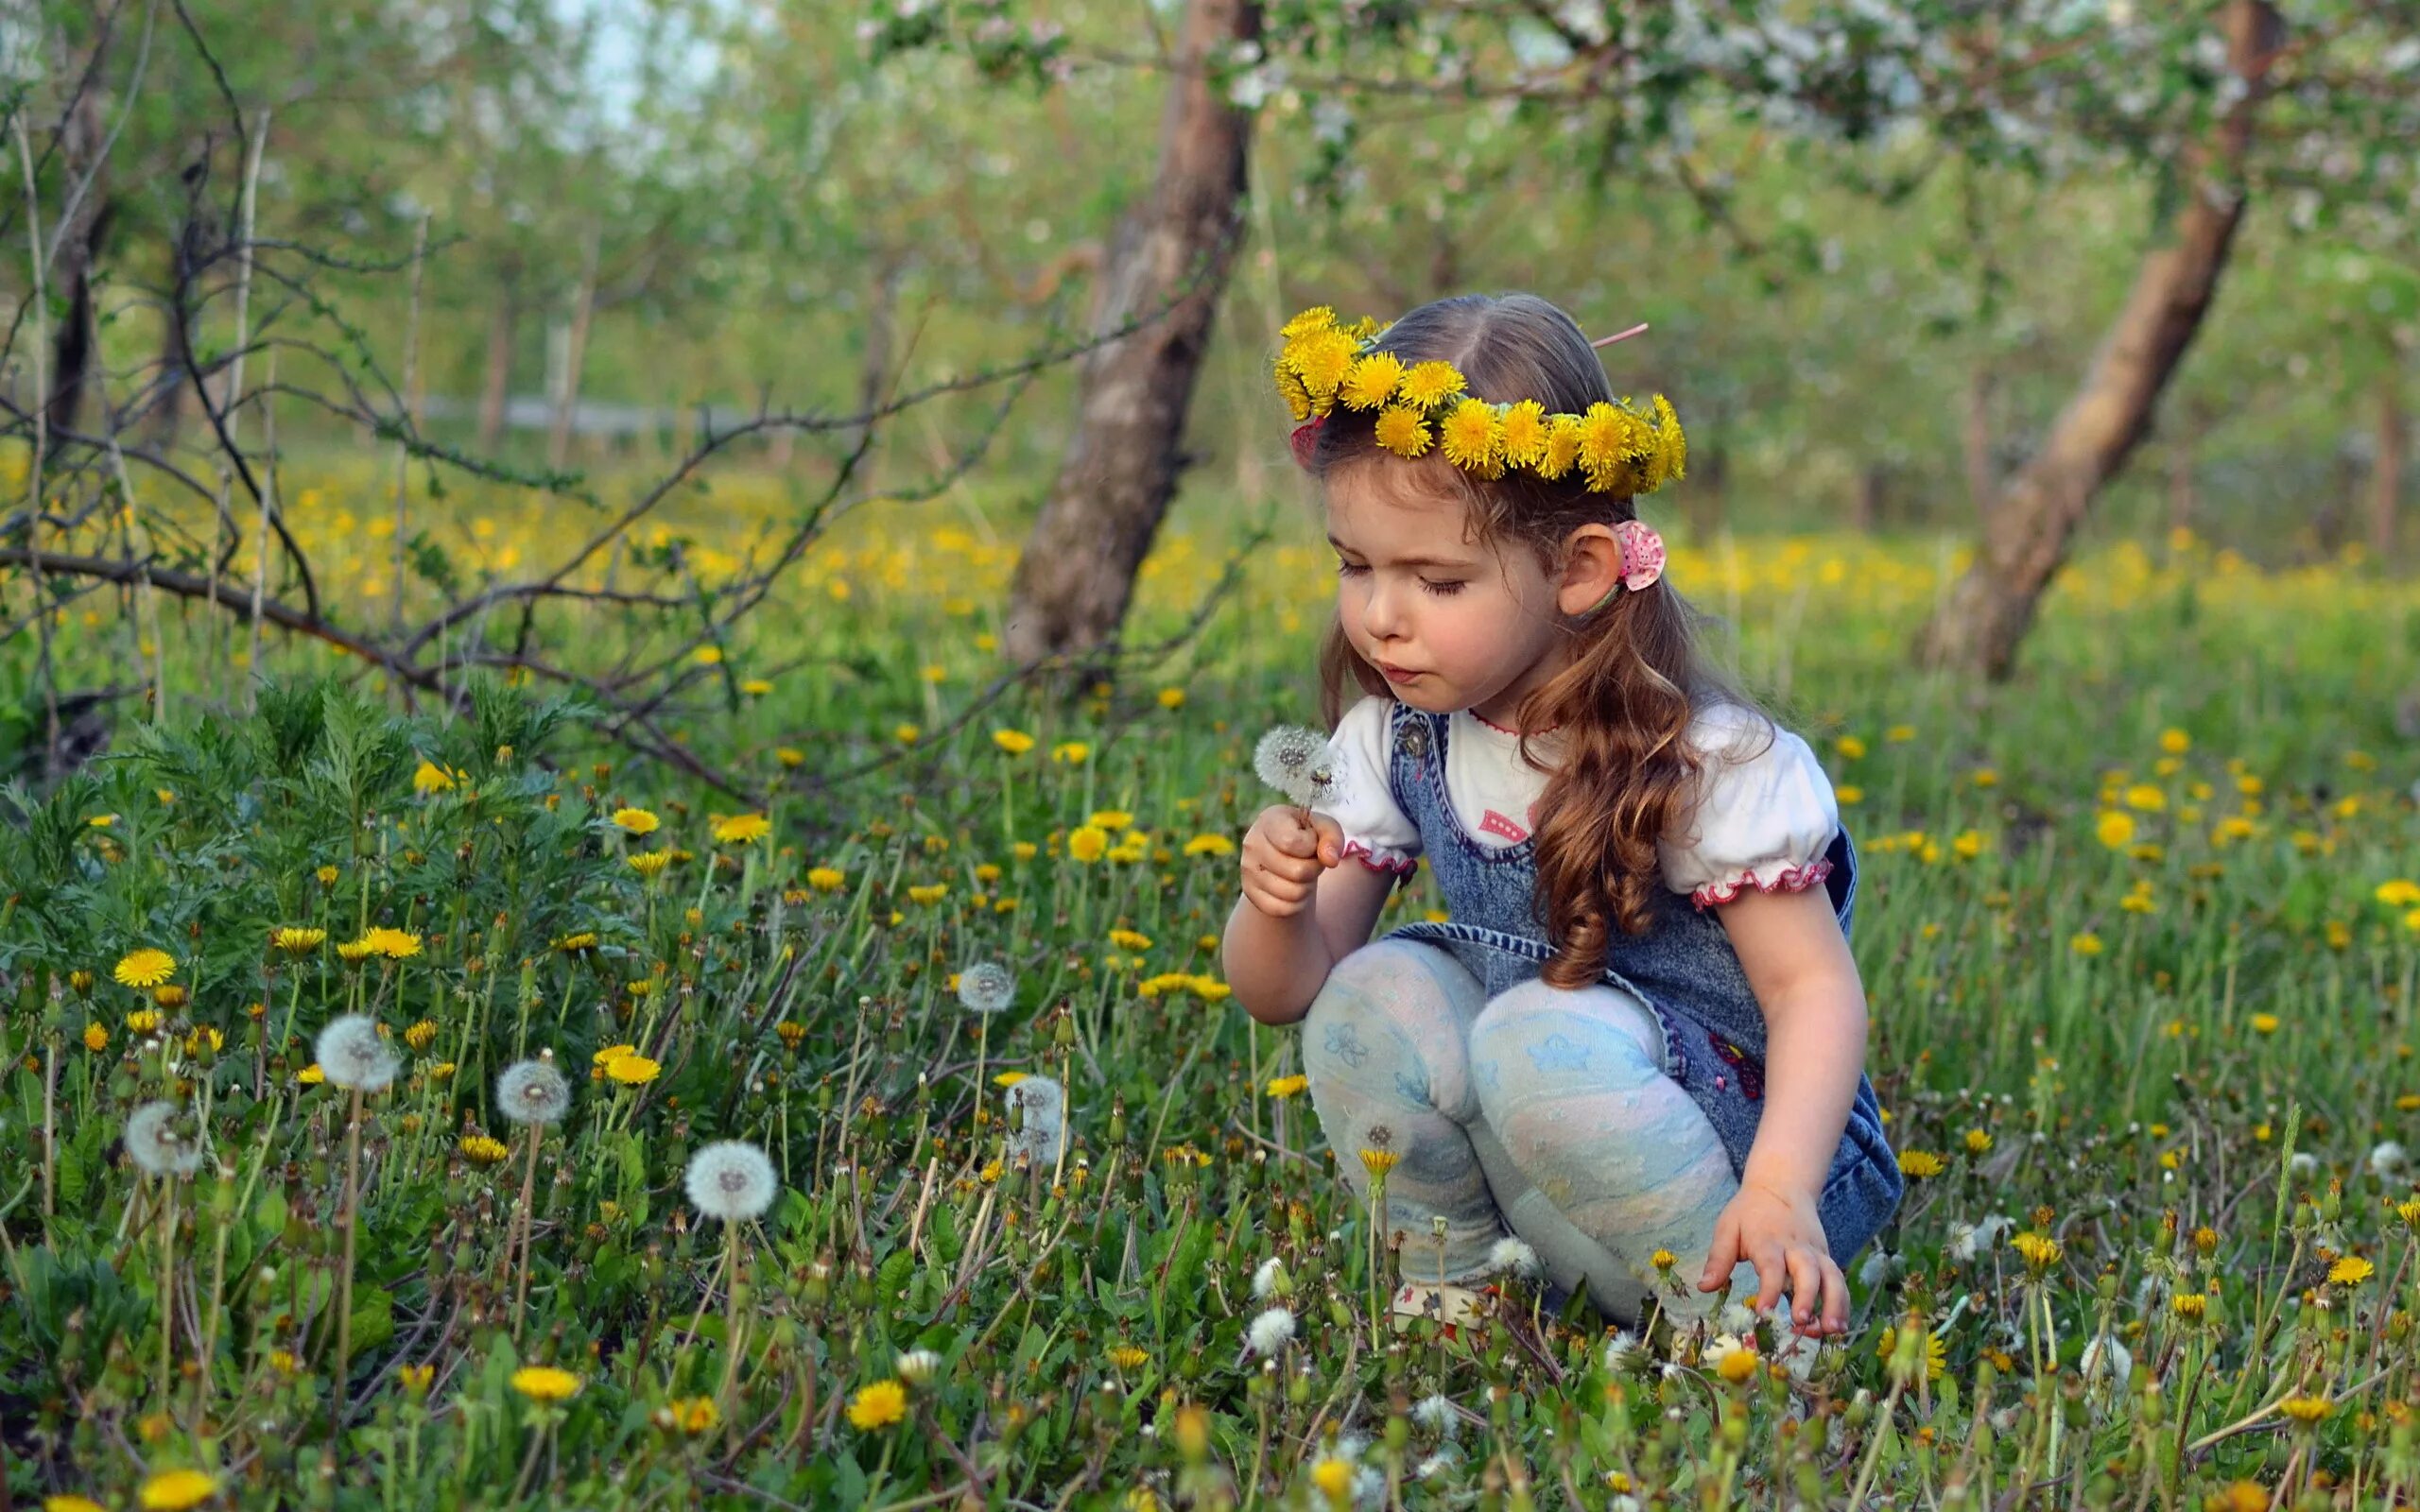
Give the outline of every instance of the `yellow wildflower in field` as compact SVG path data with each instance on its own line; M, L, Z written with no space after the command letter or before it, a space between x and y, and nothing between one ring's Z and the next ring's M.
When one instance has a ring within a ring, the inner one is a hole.
M272 930L269 939L272 947L291 956L300 956L316 949L325 941L328 933L322 928L299 926L280 926Z
M2315 1396L2290 1396L2278 1402L2279 1411L2297 1423L2307 1427L2314 1425L2331 1414L2334 1405L2327 1398Z
M186 1512L211 1499L218 1490L216 1477L198 1469L173 1469L151 1474L138 1488L138 1501L146 1512Z
M127 1017L125 1026L130 1033L137 1035L147 1035L157 1029L163 1019L159 1011L146 1008L130 1013Z
M600 1068L621 1057L638 1054L637 1046L627 1043L618 1043L598 1049L592 1057L592 1065Z
M1131 1372L1138 1369L1148 1362L1150 1357L1148 1352L1131 1344L1120 1344L1111 1348L1107 1352L1108 1360L1120 1369Z
M714 839L720 844L746 844L760 840L769 834L771 827L769 819L759 812L733 816L713 817L710 828Z
M1034 737L1025 732L1011 729L996 729L992 733L993 743L1001 750L1011 755L1021 755L1028 752L1036 746Z
M1650 1256L1651 1267L1659 1272L1670 1271L1677 1263L1677 1258L1670 1250L1659 1247Z
M1899 1152L1897 1161L1901 1174L1912 1179L1922 1179L1938 1176L1945 1166L1938 1155L1919 1149L1906 1149Z
M322 886L330 886L334 885L339 874L338 868L333 865L323 865L317 868L314 874Z
M412 1023L404 1031L404 1040L407 1046L416 1052L424 1051L434 1042L438 1033L438 1026L433 1020L423 1019Z
M506 1160L510 1152L506 1144L493 1137L481 1134L470 1134L460 1138L458 1147L462 1155L473 1163L483 1167L495 1165Z
M2099 934L2087 931L2074 934L2069 940L2070 950L2076 954L2088 957L2100 955L2105 947Z
M2060 1259L2064 1249L2059 1242L2047 1235L2029 1230L2016 1234L2010 1242L2031 1268L2037 1272L2046 1270Z
M639 1086L654 1081L661 1073L660 1063L647 1057L635 1054L625 1054L606 1062L604 1069L607 1076L614 1082L627 1086Z
M748 679L739 683L739 691L744 695L753 697L761 697L770 694L773 690L773 684L769 680L761 679Z
M2096 835L2104 847L2114 850L2122 849L2133 842L2135 833L2135 823L2131 815L2118 810L2103 810L2098 816L2096 824Z
M1052 763L1064 765L1080 765L1087 761L1091 752L1090 744L1080 741L1069 741L1054 745L1050 749L1049 758Z
M2329 1282L2341 1285L2356 1285L2368 1279L2375 1272L2373 1263L2363 1257L2348 1255L2335 1261L2327 1273Z
M1835 741L1835 750L1844 761L1856 761L1866 755L1868 748L1865 742L1858 736L1843 734Z
M796 768L804 765L806 752L798 747L787 746L775 747L774 755L778 764L786 768Z
M2171 727L2164 730L2160 734L2158 743L2163 751L2172 755L2182 754L2189 749L2192 743L2189 734L2181 729Z
M441 767L424 759L416 769L412 781L414 790L424 797L452 788L455 784L454 777Z
M893 737L896 742L902 745L913 745L921 736L921 727L911 723L902 723L894 727Z
M2252 1015L2249 1022L2256 1032L2264 1035L2273 1034L2280 1025L2280 1020L2276 1015L2265 1012L2259 1012Z
M1153 942L1150 936L1129 929L1112 929L1108 935L1109 941L1120 949L1128 951L1141 951L1150 948Z
M1204 833L1194 836L1185 842L1182 849L1184 854L1189 857L1209 856L1222 857L1233 854L1236 850L1235 843L1225 834Z
M1864 796L1862 787L1856 784L1841 784L1835 787L1836 801L1841 806L1855 806L1861 803Z
M1280 1100L1289 1099L1305 1091L1307 1087L1307 1075L1298 1074L1273 1078L1267 1085L1265 1091L1270 1097Z
M1335 1507L1346 1506L1354 1476L1354 1465L1341 1457L1331 1455L1322 1458L1314 1464L1309 1476L1315 1488ZM1465 401L1475 405L1477 401Z
M1927 1332L1922 1347L1926 1374L1928 1381L1940 1381L1946 1370L1946 1345L1944 1338ZM1899 1326L1887 1326L1881 1331L1876 1356L1887 1363L1896 1350L1899 1340Z
M2180 1293L2171 1297L2171 1312L2181 1320L2191 1323L2199 1323L2206 1317L2207 1306L2207 1295L2197 1293Z
M712 1433L722 1421L717 1406L710 1397L700 1396L695 1398L676 1399L657 1410L652 1418L661 1428L692 1435Z
M83 1031L82 1040L88 1051L98 1053L106 1049L110 1040L109 1032L98 1022L90 1022Z
M1190 990L1204 1002L1219 1002L1232 995L1232 989L1229 985L1206 974L1196 974L1190 980Z
M839 868L828 867L818 867L808 869L806 879L810 886L818 890L826 892L835 891L841 887L845 881L845 873Z
M846 1412L852 1425L863 1431L875 1431L895 1425L905 1418L907 1406L905 1388L899 1381L888 1378L860 1388L850 1400Z
M2374 891L2374 897L2379 903L2395 908L2409 908L2420 905L2420 884L2409 879L2396 878L2379 884Z
M939 902L948 892L948 884L930 884L910 885L907 890L910 901L922 905L928 906Z
M322 1069L316 1061L297 1072L296 1079L300 1085L319 1085L324 1083L325 1077Z
M1086 824L1077 828L1069 833L1066 844L1068 855L1076 861L1088 864L1098 862L1109 848L1108 833L1096 826Z
M1156 700L1163 709L1172 711L1182 708L1187 698L1186 691L1180 687L1170 686L1160 689L1156 696Z
M100 1503L83 1496L72 1494L60 1494L45 1496L41 1503L42 1512L108 1512Z
M1915 726L1906 724L1893 725L1886 730L1884 738L1888 744L1903 744L1914 740L1916 733Z
M112 973L115 980L126 987L149 989L168 980L176 971L175 959L165 952L155 948L144 947L129 953L116 963Z
M1994 1141L1993 1136L1985 1130L1979 1127L1968 1129L1963 1137L1964 1145L1970 1154L1979 1155L1986 1153L1992 1148Z
M2166 794L2158 786L2147 783L2137 783L2125 788L2124 800L2129 808L2144 812L2159 812L2166 808Z
M654 833L661 827L658 816L648 810L634 807L617 809L611 816L614 824L631 835L642 836Z
M1986 837L1979 832L1971 829L1962 833L1954 838L1951 849L1954 854L1962 860L1971 860L1980 855L1987 844Z
M1359 1160L1373 1178L1382 1177L1401 1160L1400 1153L1390 1149L1364 1147L1358 1151Z
M553 1366L525 1366L513 1372L510 1379L511 1388L534 1401L552 1403L568 1400L581 1388L581 1378L571 1372Z
M651 879L659 875L671 864L672 853L664 850L631 853L625 857L626 864L643 877Z
M374 926L365 932L356 943L367 946L370 953L398 960L421 954L424 941L420 935L387 926Z
M1096 810L1085 819L1085 824L1112 833L1126 829L1132 824L1133 816L1130 812L1115 810Z

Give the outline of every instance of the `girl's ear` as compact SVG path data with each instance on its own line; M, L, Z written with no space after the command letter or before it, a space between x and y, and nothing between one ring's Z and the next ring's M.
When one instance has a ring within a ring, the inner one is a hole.
M1579 616L1596 606L1614 589L1620 576L1622 558L1621 544L1609 526L1593 523L1578 526L1564 541L1564 564L1557 588L1557 608L1565 616Z

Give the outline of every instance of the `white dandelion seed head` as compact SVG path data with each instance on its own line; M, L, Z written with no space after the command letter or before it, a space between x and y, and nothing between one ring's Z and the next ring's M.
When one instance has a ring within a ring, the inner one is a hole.
M727 1223L752 1220L768 1210L780 1186L770 1160L758 1146L744 1141L720 1141L703 1146L694 1153L686 1166L684 1186L691 1204L702 1214Z
M1272 1256L1262 1262L1256 1268L1252 1279L1252 1294L1256 1300L1266 1300L1272 1296L1287 1296L1291 1294L1290 1279L1279 1258Z
M970 1012L987 1016L999 1012L1011 1005L1017 987L1016 973L1001 962L987 960L971 964L961 969L959 974L958 997L960 1005Z
M497 1085L498 1111L506 1118L517 1124L544 1125L560 1121L567 1111L571 1094L568 1079L547 1059L526 1059L510 1065L499 1075Z
M2101 1375L2121 1384L2129 1381L2133 1361L2130 1351L2116 1339L2105 1335L2096 1335L2085 1347L2079 1363L2080 1371L2087 1381Z
M1423 1458L1413 1469L1414 1478L1424 1481L1442 1476L1450 1470L1458 1462L1458 1456L1451 1454L1443 1449Z
M1877 1246L1867 1256L1859 1266L1859 1278L1868 1287L1878 1287L1904 1271L1900 1257Z
M1030 1074L1008 1090L1007 1100L1022 1110L1024 1120L1010 1141L1006 1158L1012 1162L1021 1152L1030 1157L1035 1164L1055 1167L1068 1140L1064 1125L1065 1091L1055 1078Z
M1717 1326L1721 1333L1744 1336L1754 1329L1757 1315L1754 1309L1737 1299L1724 1304L1719 1313Z
M1609 1504L1609 1512L1640 1512L1641 1503L1634 1495L1628 1493L1617 1493Z
M921 1386L928 1383L938 1371L942 1363L941 1356L931 1349L917 1349L902 1352L894 1361L894 1374L901 1380L911 1385Z
M2401 1172L2410 1161L2404 1144L2391 1140L2377 1144L2368 1154L2367 1162L2370 1172L2382 1177L2390 1177Z
M1255 1315L1246 1329L1247 1343L1253 1353L1266 1357L1274 1355L1295 1337L1296 1320L1292 1312L1284 1306L1272 1306Z
M1459 1423L1451 1400L1441 1393L1432 1393L1417 1401L1412 1408L1412 1418L1417 1425L1427 1431L1450 1437Z
M1332 812L1344 806L1353 794L1347 767L1332 747L1323 745L1321 753L1312 763L1306 773L1304 789L1306 805Z
M1387 1498L1386 1477L1377 1466L1362 1461L1355 1466L1350 1491L1351 1503L1357 1512L1375 1512L1385 1505Z
M1256 745L1253 760L1255 774L1267 784L1278 790L1299 806L1307 806L1312 799L1311 771L1327 754L1328 742L1317 732L1300 726L1283 725L1270 729Z
M1487 1265L1491 1273L1511 1273L1526 1280L1537 1278L1542 1269L1537 1253L1531 1246L1517 1237L1507 1236L1495 1242L1489 1252Z
M1604 1358L1607 1368L1618 1372L1626 1372L1635 1367L1641 1359L1643 1347L1641 1337L1628 1329L1620 1329L1611 1335L1605 1346Z
M401 1064L379 1033L375 1021L365 1014L346 1014L330 1021L319 1033L313 1052L328 1085L372 1093L385 1090L393 1080Z
M2291 1175L2298 1177L2307 1177L2318 1170L2319 1163L2315 1157L2304 1151L2297 1151L2290 1158L2289 1166Z
M1370 1441L1367 1435L1357 1432L1348 1432L1340 1435L1335 1443L1333 1452L1336 1457L1350 1462L1357 1462L1367 1451Z
M141 1105L129 1118L124 1128L124 1142L129 1154L140 1170L153 1176L192 1174L201 1165L206 1149L198 1127L189 1127L179 1105L160 1099Z

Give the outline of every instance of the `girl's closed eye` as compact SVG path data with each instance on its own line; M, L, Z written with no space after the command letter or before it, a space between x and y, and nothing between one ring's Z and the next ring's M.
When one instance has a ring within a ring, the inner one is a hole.
M1466 584L1461 580L1436 581L1422 577L1420 581L1424 591L1434 596L1443 597L1458 594ZM1337 565L1339 576L1351 577L1365 574L1371 570L1367 564L1357 563L1340 558Z

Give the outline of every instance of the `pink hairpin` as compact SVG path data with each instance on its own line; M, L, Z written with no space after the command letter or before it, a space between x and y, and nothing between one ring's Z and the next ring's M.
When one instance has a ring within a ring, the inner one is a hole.
M1649 328L1649 323L1641 322L1626 330L1595 340L1590 343L1593 348L1600 349L1646 332Z
M1641 591L1659 580L1667 559L1667 552L1659 534L1650 525L1634 518L1617 523L1613 529L1622 552L1622 586L1633 592Z

